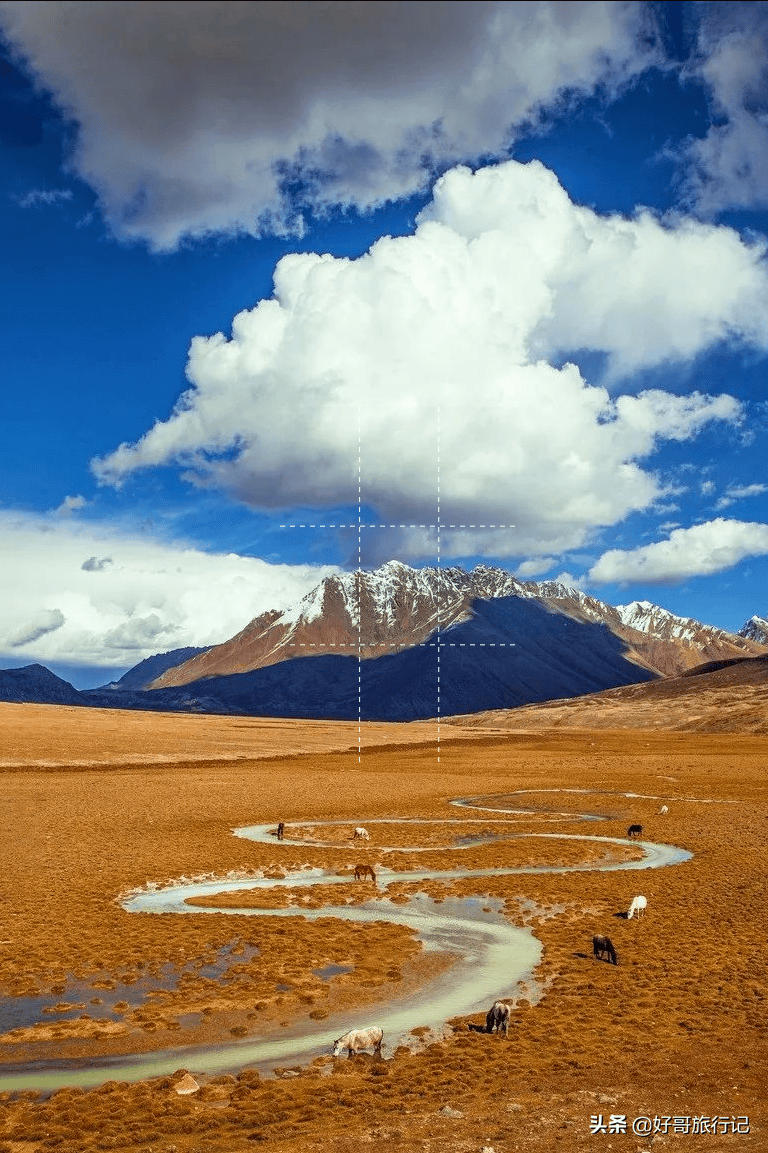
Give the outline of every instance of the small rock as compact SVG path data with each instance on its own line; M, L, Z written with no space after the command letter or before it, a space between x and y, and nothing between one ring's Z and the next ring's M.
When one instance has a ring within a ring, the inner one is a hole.
M456 1109L448 1105L444 1105L439 1111L442 1115L453 1118L461 1118L464 1116L463 1112Z
M513 1112L522 1111L523 1108L521 1104L512 1102L513 1103L508 1103L505 1107L508 1112Z
M180 1081L174 1085L175 1092L180 1095L189 1095L198 1091L200 1087L194 1078L187 1072Z
M495 1153L495 1150L493 1146L485 1145L487 1146L483 1146L481 1153Z
M617 1098L609 1096L605 1094L600 1094L598 1098L599 1102L605 1104L617 1104Z

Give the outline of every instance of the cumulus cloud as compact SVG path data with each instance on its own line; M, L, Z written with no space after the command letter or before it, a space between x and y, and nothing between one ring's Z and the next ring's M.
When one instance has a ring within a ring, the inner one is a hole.
M717 511L727 508L738 500L755 496L760 495L768 491L768 485L757 483L747 485L733 485L729 486L723 496L719 498L715 505Z
M6 34L38 79L79 127L72 164L97 191L107 220L119 238L146 240L157 249L173 248L181 238L218 232L298 229L301 202L316 211L335 205L368 208L424 189L436 168L505 152L515 126L536 121L542 110L575 93L614 92L658 58L646 5L620 2L561 3L539 0L507 2L348 2L234 3L137 2L20 4L3 0L0 15ZM286 189L302 186L298 203Z
M768 282L761 244L745 245L735 232L683 219L666 226L644 213L634 220L598 214L573 204L552 173L536 161L523 165L512 161L475 172L459 167L442 176L413 236L382 239L356 261L312 254L285 256L276 267L273 298L235 316L231 336L194 337L186 370L190 384L170 418L92 465L100 481L118 485L138 469L176 462L197 485L217 487L258 508L357 504L359 447L363 498L387 524L401 525L400 556L434 552L438 478L441 496L441 550L447 555L548 555L581 546L596 527L609 525L673 492L641 464L665 440L689 441L714 421L739 422L741 407L731 396L677 395L658 389L617 394L616 384L629 373L692 357L715 344L730 339L768 348ZM607 386L587 383L566 355L575 348L604 352L609 364ZM393 555L395 538L369 533L365 544Z
M646 583L670 583L697 576L704 576L722 572L734 566L746 557L768 555L768 524L718 518L705 523L673 531L667 540L632 550L610 550L603 554L588 573L588 579L601 583L626 583L632 581L642 581Z
M169 544L138 533L55 518L4 511L0 513L0 548L14 563L0 567L0 649L22 648L27 658L45 663L59 661L97 666L131 665L159 651L184 646L213 644L229 638L260 612L293 604L334 568L305 565L270 564L258 559L231 554L209 554L183 544ZM83 553L92 555L84 564Z
M689 199L702 213L713 214L727 208L758 208L768 206L768 9L764 3L729 3L697 5L703 16L698 35L698 51L688 73L704 82L711 95L715 120L703 138L690 139L683 151L685 174L684 189Z
M38 611L33 617L27 619L26 623L7 634L6 643L10 648L17 648L31 643L61 628L65 623L64 615L58 608Z

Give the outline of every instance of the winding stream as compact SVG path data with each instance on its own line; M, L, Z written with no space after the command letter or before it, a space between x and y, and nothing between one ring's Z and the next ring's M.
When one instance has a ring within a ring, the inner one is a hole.
M334 916L357 924L386 920L414 929L425 950L454 954L457 963L410 994L391 997L350 1019L350 1012L315 1023L303 1016L274 1039L247 1039L221 1046L185 1048L102 1060L98 1065L76 1062L36 1063L34 1068L1 1067L0 1090L38 1089L48 1093L64 1085L95 1086L112 1077L132 1081L170 1073L184 1065L214 1073L246 1066L269 1070L276 1064L291 1065L328 1053L334 1039L350 1027L374 1022L382 1027L389 1050L406 1041L413 1028L426 1025L439 1033L446 1019L485 1010L496 997L513 997L520 982L529 981L541 954L541 945L529 930L511 925L502 914L503 901L481 897L447 898L439 902L419 893L402 906L380 896L361 905L314 908L212 908L186 905L190 898L243 890L349 884L350 877L325 874L320 869L306 869L278 879L252 877L183 882L164 888L147 888L127 895L122 902L127 912L297 917L313 920ZM377 866L379 885L528 874L639 870L673 865L691 858L691 852L673 846L604 836L510 831L503 839L538 838L599 842L607 845L603 861L564 866L548 865L504 868L397 871ZM451 804L512 816L527 816L543 810L500 807L513 795L458 799ZM365 821L369 827L392 824L444 824L454 831L464 824L516 824L511 820L414 819L388 818ZM442 847L375 846L378 853L423 852L466 849L488 840L482 832ZM235 835L276 847L273 824L234 829ZM643 850L642 860L611 861L607 846L628 845ZM334 847L349 853L350 845L316 840L291 840L289 823L282 845ZM553 820L605 820L601 814L547 813ZM315 828L353 824L349 821L302 821L291 825Z

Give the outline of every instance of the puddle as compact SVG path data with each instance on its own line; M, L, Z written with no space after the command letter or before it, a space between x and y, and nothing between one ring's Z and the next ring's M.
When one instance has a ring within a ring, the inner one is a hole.
M191 959L181 967L169 962L151 973L146 972L137 978L132 974L130 981L121 980L106 972L94 973L85 980L71 976L67 979L63 993L11 998L0 1001L0 1033L42 1022L49 1024L86 1017L101 1020L122 1020L126 1012L152 1002L155 996L175 991L185 978L198 977L221 980L227 986L237 977L223 978L233 963L246 964L260 952L257 947L243 944L236 938L220 950L214 962L200 964L199 959Z
M332 963L320 968L312 970L312 974L323 980L327 980L335 976L349 973L353 971L354 966Z

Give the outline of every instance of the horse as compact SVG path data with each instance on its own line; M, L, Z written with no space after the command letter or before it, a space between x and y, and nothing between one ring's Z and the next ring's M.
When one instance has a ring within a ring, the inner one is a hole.
M638 918L642 916L647 906L647 901L646 897L642 895L638 895L633 898L627 913L626 918L627 920L632 919L633 915L637 912Z
M593 955L594 959L599 959L605 954L610 962L617 966L618 959L614 945L608 937L596 934L593 938Z
M666 814L670 811L669 810L668 806L665 804L659 809L659 814Z
M627 837L632 838L642 836L643 830L642 825L638 824L633 824L628 827L627 833Z
M345 1047L348 1051L348 1058L352 1058L355 1053L371 1048L380 1057L383 1038L383 1030L379 1027L371 1027L363 1030L350 1030L340 1038L333 1043L333 1056L337 1058Z
M367 864L360 864L355 866L354 875L356 881L364 879L368 877L376 884L376 876L372 867Z
M505 1037L508 1036L508 1029L512 1007L509 1003L498 1000L496 1000L487 1014L486 1019L486 1033L492 1033L496 1030L500 1034L503 1027Z
M276 835L278 840L281 841L284 835L284 822L280 821L277 827L277 833Z
M353 834L353 839L357 840L358 839L368 840L370 839L368 831L363 827L356 827Z

